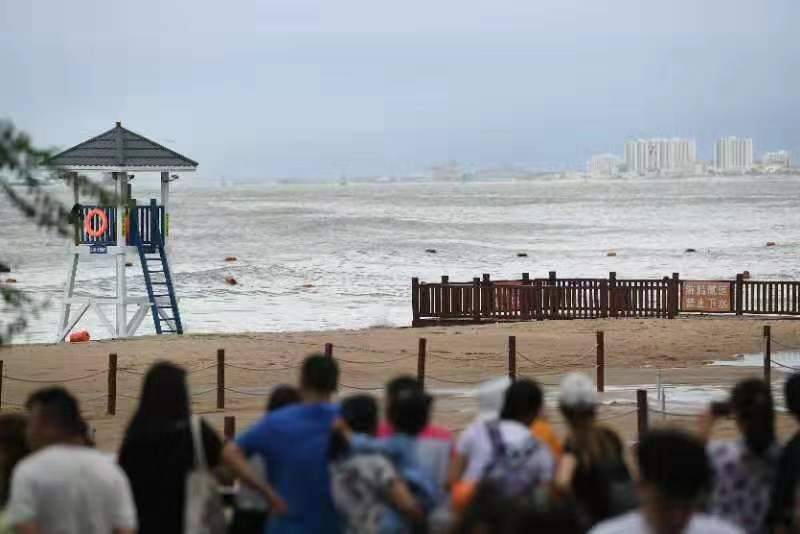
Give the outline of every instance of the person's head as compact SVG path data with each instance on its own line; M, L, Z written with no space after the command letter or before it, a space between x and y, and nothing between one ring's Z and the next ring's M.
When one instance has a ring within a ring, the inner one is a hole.
M646 516L656 534L682 532L696 509L700 499L711 486L712 472L704 445L698 438L679 430L660 429L651 431L645 434L638 445L637 454L640 481L639 486L642 505Z
M266 412L273 412L284 407L301 402L300 392L294 387L286 384L281 384L274 387L269 396L266 408Z
M33 451L58 443L83 443L85 439L85 424L81 416L77 399L62 387L51 387L37 391L30 396L26 404L30 414L27 429L28 442Z
M497 418L502 408L506 391L512 383L510 377L504 376L505 377L491 379L480 384L477 389L478 409L479 413L478 418L484 420Z
M513 420L528 426L535 420L541 410L543 399L543 392L537 383L529 379L524 378L514 381L506 390L503 405L500 414L500 419Z
M400 394L405 391L424 391L424 388L417 378L410 375L400 375L390 380L385 387L385 407L384 407L386 419L390 419L389 413L394 402Z
M139 404L135 418L145 418L155 420L166 420L170 421L185 420L189 418L190 414L189 395L186 380L186 372L183 368L169 362L157 362L149 368L144 378Z
M30 452L26 435L27 420L24 416L17 414L2 414L0 418L0 506L5 506L9 495L11 475L16 464Z
M429 423L432 404L432 398L420 388L410 388L401 390L390 402L388 408L388 420L396 432L413 436L418 436Z
M596 389L591 379L586 375L579 373L569 373L561 380L558 398L559 408L567 420L570 424L582 422L587 419L593 419L595 414L597 399Z
M785 401L788 410L793 414L796 419L800 420L800 373L793 373L787 380L784 387Z
M341 402L340 411L341 416L353 432L371 435L376 435L378 427L378 405L376 400L370 395L354 395L346 398Z
M327 401L336 391L338 387L339 373L338 365L334 359L320 354L312 354L305 359L302 365L300 380L300 389L303 399L308 402L323 401Z
M769 385L762 380L753 378L742 381L736 384L731 395L731 411L750 451L759 456L764 454L775 441L775 416L772 395Z

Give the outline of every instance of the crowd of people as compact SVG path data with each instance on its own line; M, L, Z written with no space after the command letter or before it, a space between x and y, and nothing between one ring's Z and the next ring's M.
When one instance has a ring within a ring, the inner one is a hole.
M697 432L665 428L648 431L632 449L596 417L599 400L592 380L575 372L562 378L557 405L568 427L560 440L546 418L542 387L528 378L489 380L478 388L479 414L457 437L431 421L433 399L415 378L401 375L387 383L382 406L373 395L356 394L334 401L340 376L336 360L313 354L304 360L297 386L282 385L272 389L262 417L235 439L224 442L209 424L192 414L185 370L165 361L151 367L144 378L140 403L127 428L118 455L96 451L75 397L61 387L42 388L27 399L27 414L0 415L0 534L258 533L281 534L528 533L759 534L800 532L800 432L782 447L776 436L774 402L769 384L757 379L744 380L734 386L728 402L713 403L699 419ZM785 384L786 408L800 420L800 376L790 375ZM711 439L714 426L722 417L734 420L739 437L722 441ZM237 487L231 513L225 511L220 496L220 483Z

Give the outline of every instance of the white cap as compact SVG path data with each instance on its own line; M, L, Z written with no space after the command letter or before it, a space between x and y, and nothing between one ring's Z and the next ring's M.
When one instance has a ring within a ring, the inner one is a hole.
M477 388L478 408L479 411L478 418L482 420L487 420L497 418L502 408L505 396L505 393L512 381L506 376L489 380L481 383Z
M568 373L561 381L558 399L561 406L572 408L587 408L595 406L598 400L595 386L592 380L586 375L579 373Z

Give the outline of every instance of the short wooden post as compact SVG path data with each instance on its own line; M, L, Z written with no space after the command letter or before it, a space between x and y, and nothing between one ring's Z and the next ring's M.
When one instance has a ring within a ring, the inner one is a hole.
M508 337L508 375L510 380L515 381L517 376L516 355L516 337L512 335Z
M325 343L324 348L324 353L325 357L332 358L333 358L333 344L331 343Z
M420 308L419 299L419 280L417 277L413 277L412 280L412 327L419 326Z
M764 345L763 364L763 369L764 379L769 385L771 382L771 329L770 325L765 325L763 328Z
M609 306L609 316L613 318L618 316L618 307L616 295L616 287L617 283L616 278L616 272L610 272L609 275L608 285L609 291L608 308Z
M597 392L604 392L605 378L605 363L604 340L604 331L596 331L596 378Z
M449 281L449 276L443 274L441 277L441 317L444 318L451 314L450 295L450 288L448 287Z
M0 410L2 410L2 401L3 385L4 365L4 361L0 359Z
M482 278L482 282L483 288L481 301L482 311L482 316L487 319L493 315L494 303L494 293L492 290L492 284L490 278L490 274L486 273L483 273Z
M557 287L557 275L556 271L550 271L548 276L549 282L548 286L549 300L548 312L551 319L557 319L559 314L560 300L559 291Z
M735 313L740 316L743 315L743 295L744 277L743 273L736 274L735 291Z
M637 389L637 417L638 439L640 440L648 428L648 409L647 390L643 389Z
M218 349L217 354L217 398L216 405L217 409L225 409L225 398L224 394L225 390L225 349Z
M472 306L473 320L476 322L480 322L481 318L482 305L481 290L481 281L479 277L473 277L473 289Z
M676 318L680 310L680 274L676 272L672 274L672 282L670 286L670 293L671 297L670 302L669 318Z
M236 429L235 431L236 425L235 416L224 416L224 436L225 440L233 440L235 437Z
M418 342L418 350L417 373L417 378L421 386L424 387L426 366L426 338L420 338Z
M115 415L116 411L117 383L117 370L118 362L116 353L110 353L108 356L107 392L107 415Z
M530 284L530 280L529 273L522 273L521 287L519 289L519 304L522 320L530 320L531 314L531 302L530 295L532 294L528 287Z

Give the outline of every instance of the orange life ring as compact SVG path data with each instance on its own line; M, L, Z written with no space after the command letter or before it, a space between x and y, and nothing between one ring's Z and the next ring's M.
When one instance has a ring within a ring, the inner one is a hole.
M104 210L97 208L93 208L86 215L84 223L84 229L87 235L92 238L96 238L101 236L108 230L108 217ZM100 218L100 225L97 230L93 229L93 221L96 216Z

